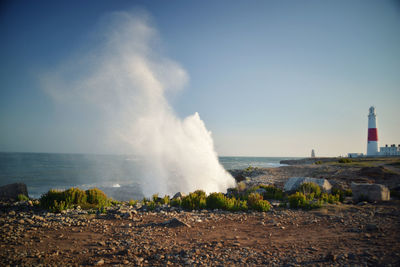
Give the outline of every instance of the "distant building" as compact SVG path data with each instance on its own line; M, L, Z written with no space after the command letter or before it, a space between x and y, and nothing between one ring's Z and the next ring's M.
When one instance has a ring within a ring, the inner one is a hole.
M379 155L382 156L400 156L400 144L396 147L395 143L390 146L386 145L385 147L380 147L380 150Z
M312 149L311 154L311 158L315 158L315 153L314 149Z
M368 122L368 133L367 150L367 154L365 155L362 153L348 153L349 158L369 157L390 156L400 156L400 144L396 147L395 143L390 146L386 145L385 147L381 147L378 151L378 137L375 107L371 106L369 109Z

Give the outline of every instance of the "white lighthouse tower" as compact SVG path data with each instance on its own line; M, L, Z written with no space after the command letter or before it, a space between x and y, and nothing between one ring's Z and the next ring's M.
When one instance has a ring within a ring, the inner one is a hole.
M368 135L367 152L367 156L377 156L378 154L378 138L377 129L376 118L375 107L371 106L369 109L368 122Z

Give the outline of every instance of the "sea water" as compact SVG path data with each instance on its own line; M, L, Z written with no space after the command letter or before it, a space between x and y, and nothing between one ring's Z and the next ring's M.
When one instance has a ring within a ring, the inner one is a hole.
M62 190L72 187L78 187L82 189L97 187L106 192L106 194L115 199L119 200L140 199L144 197L140 185L140 177L138 177L141 169L141 161L133 156L121 155L68 154L44 153L0 153L0 186L3 185L17 182L21 182L26 184L28 188L29 196L34 198L38 198L50 189L58 189ZM280 161L284 159L292 159L288 157L219 157L219 160L226 170L235 169L242 169L250 166L257 167L277 167L281 166Z

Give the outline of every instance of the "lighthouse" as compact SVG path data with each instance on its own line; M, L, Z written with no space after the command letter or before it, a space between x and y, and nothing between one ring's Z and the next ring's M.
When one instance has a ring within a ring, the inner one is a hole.
M375 107L371 106L369 109L368 122L368 133L367 152L367 156L377 156L378 154L378 138L377 129L376 118Z

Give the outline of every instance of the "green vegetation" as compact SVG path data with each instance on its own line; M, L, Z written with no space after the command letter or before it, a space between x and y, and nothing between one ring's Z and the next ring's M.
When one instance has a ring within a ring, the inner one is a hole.
M206 194L205 192L201 190L196 190L198 191L193 192L186 196L182 198L181 205L183 208L191 210L198 209L204 209L206 206Z
M268 185L260 185L259 188L262 188L266 190L265 194L264 192L263 194L263 198L265 199L269 199L282 200L284 195L283 190L275 187L276 186Z
M175 198L170 201L170 205L174 207L180 207L182 205L182 201L181 198Z
M209 209L219 209L231 211L244 211L248 209L247 205L247 201L245 200L236 199L235 197L230 198L221 193L211 193L206 199L206 207Z
M317 161L314 163L318 165L323 164L323 162L319 160L320 161Z
M22 194L19 194L17 197L18 201L28 201L29 199L26 195Z
M41 196L40 200L40 204L42 208L48 209L53 212L60 212L63 210L73 208L79 206L86 209L93 208L103 211L105 207L109 206L112 204L111 200L107 197L105 193L100 190L96 188L91 189L84 191L78 188L71 188L65 191L55 190L50 190L45 194Z
M250 173L251 172L257 169L256 167L252 167L250 164L245 170L244 168L244 172Z
M346 158L340 158L338 161L338 163L351 163L352 161L352 159Z
M317 184L313 183L304 183L298 188L297 192L289 196L288 197L288 201L291 208L312 209L321 207L323 203L337 204L343 201L346 196L351 196L352 192L349 190L332 189L332 193L330 194L325 193L321 193L321 189Z
M318 208L322 206L322 201L317 199L316 200L312 199L310 199L310 196L308 196L301 192L296 192L296 193L289 196L288 199L289 203L291 208L293 208L309 209Z
M298 188L297 192L289 196L280 189L270 185L258 185L246 190L245 183L239 183L237 188L230 189L228 194L218 193L212 193L207 196L204 191L198 190L190 193L186 196L172 199L167 195L160 198L158 194L154 194L151 198L143 198L141 204L149 210L154 210L164 205L183 208L187 210L216 209L231 211L244 211L251 210L264 212L271 209L271 203L267 200L281 200L280 208L286 208L289 203L290 208L294 208L309 209L321 207L322 203L330 203L334 204L343 201L345 197L351 195L351 190L332 189L332 194L322 193L320 187L314 183L304 183ZM40 204L43 208L51 210L53 212L60 212L66 209L75 208L79 206L84 209L94 209L102 213L106 212L106 206L122 204L121 202L109 199L104 192L96 188L90 189L85 191L78 188L70 188L64 191L56 190L50 190L40 198ZM132 200L123 203L133 206L140 202L137 200ZM28 199L22 195L18 197L22 199Z
M344 201L345 197L349 197L352 196L352 192L351 189L343 190L336 188L332 188L332 190L331 194L334 195L339 195L339 201L342 202Z
M87 190L86 191L87 201L88 207L103 207L110 206L111 202L110 200L104 192L99 189L95 188ZM81 203L84 204L86 203Z
M130 199L132 200L129 200L128 204L131 206L134 206L140 201L136 200Z
M304 194L308 200L312 200L315 198L319 198L321 194L321 190L318 184L317 184L313 182L307 182L302 184L301 184L297 191L298 192L300 192Z
M252 193L248 195L248 200L247 200L249 208L258 211L266 211L270 210L271 206L269 202L267 200L263 200L263 198L260 194L256 193Z

